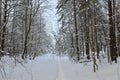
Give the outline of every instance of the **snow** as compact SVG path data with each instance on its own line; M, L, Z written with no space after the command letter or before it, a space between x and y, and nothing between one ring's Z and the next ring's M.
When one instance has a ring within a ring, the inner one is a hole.
M16 63L15 65L14 59L7 57L2 58L0 64L0 80L120 80L120 67L119 63L117 64L113 64L103 63L99 64L99 70L97 72L93 72L93 66L92 62L86 63L76 63L72 62L66 57L60 57L53 55L45 55L41 57L37 57L35 60L29 60L22 63ZM6 76L4 74L5 72Z

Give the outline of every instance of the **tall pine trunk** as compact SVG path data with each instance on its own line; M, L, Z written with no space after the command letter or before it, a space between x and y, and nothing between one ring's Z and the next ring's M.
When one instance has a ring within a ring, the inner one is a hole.
M2 9L1 11L2 7L1 4L2 6L2 0L0 0L0 31L2 27L1 21L2 13ZM0 33L0 50L1 48L1 31Z
M112 7L112 3L111 0L108 0L108 6L109 18L109 22L110 30L109 28L110 36L110 51L111 57L111 61L115 61L117 64L117 52L116 41L115 28L113 21L113 12L111 11L113 11Z
M89 21L87 17L87 12L85 10L85 20L84 18L85 26L85 43L86 51L87 59L90 59L90 49L89 45L90 41L88 40L90 40L89 33L89 28L87 24L87 21Z
M79 41L78 36L78 28L77 30L78 26L77 28L77 23L76 10L76 0L74 0L73 7L74 5L74 20L75 32L75 41L76 39L75 43L76 49L77 58L78 62L80 59L79 48L79 44L77 43L79 43L78 39Z

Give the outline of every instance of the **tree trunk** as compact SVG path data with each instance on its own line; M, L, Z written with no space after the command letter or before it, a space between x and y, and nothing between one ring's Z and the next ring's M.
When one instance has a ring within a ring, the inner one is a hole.
M22 59L26 58L27 56L27 34L28 22L28 7L25 7L25 21L24 25L25 23L24 28L24 42L22 55ZM26 6L29 6L28 0L24 0L26 4Z
M87 19L87 12L85 10L85 20L84 18L85 26L85 31L84 29L85 33L85 43L86 51L87 59L90 59L90 54L89 49L90 51L89 44L89 29L88 25L86 25L88 20Z
M74 0L73 7L74 5L74 20L75 32L75 41L76 39L75 43L76 47L77 58L78 62L80 60L79 47L79 43L78 45L79 41L78 42L79 38L78 40L78 34L77 23L76 10L76 0Z
M94 1L94 31L95 43L95 51L97 55L97 59L99 59L99 50L98 39L97 35L98 37L98 32L97 28L96 24L97 26L97 21L96 16L97 18L96 14L96 10L95 3Z
M4 12L3 23L2 35L0 36L2 37L1 44L1 50L4 50L5 44L5 34L6 28L7 16L7 0L5 0L4 8Z
M2 0L0 0L0 30L2 27L1 21L3 20L1 20L2 14L2 9L1 11L2 7L1 4L2 6ZM0 33L0 50L1 48L1 31Z
M112 7L112 3L111 0L108 0L108 4L109 18L109 22L110 30L109 28L110 34L110 51L111 57L111 61L115 61L117 64L117 52L116 41L115 28L113 21L113 15L112 11L113 11Z

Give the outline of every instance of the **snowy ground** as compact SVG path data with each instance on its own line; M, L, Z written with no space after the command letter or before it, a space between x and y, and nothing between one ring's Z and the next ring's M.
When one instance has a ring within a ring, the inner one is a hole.
M113 65L108 64L104 64L102 63L99 68L99 72L98 70L95 74L93 71L93 68L92 63L86 63L80 64L74 63L70 61L66 58L61 58L51 55L52 56L48 55L47 56L39 57L34 60L31 60L27 62L25 62L21 64L13 64L15 60L7 58L9 59L7 59L3 58L1 63L0 61L0 80L120 80L120 69L119 64L111 64ZM4 64L1 64L2 63Z

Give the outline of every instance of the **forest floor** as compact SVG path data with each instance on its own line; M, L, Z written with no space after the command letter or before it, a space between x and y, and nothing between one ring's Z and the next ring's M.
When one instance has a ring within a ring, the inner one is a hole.
M59 57L51 55L45 55L47 56L39 57L38 57L34 60L29 60L18 64L13 61L15 60L7 57L2 58L1 62L0 63L0 80L120 80L120 63L116 64L115 63L111 64L105 62L99 63L99 70L97 72L93 72L93 64L92 62L84 63L75 63L69 60L68 58L64 57L59 58Z

